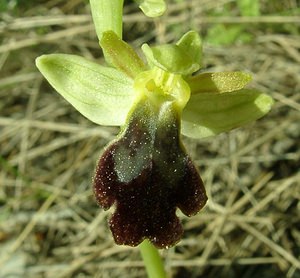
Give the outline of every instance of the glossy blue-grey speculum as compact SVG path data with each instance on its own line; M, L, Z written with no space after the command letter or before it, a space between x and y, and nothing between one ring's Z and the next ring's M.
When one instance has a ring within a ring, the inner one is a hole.
M183 228L176 214L177 206L186 216L191 216L197 213L205 204L207 199L203 183L193 163L182 145L180 137L180 115L173 101L164 101L159 104L153 103L145 97L136 106L129 116L127 123L116 140L109 144L100 158L96 170L94 181L94 192L99 205L106 210L115 204L115 211L109 220L109 224L116 243L133 246L137 245L147 238L158 248L166 248L175 244L182 238Z

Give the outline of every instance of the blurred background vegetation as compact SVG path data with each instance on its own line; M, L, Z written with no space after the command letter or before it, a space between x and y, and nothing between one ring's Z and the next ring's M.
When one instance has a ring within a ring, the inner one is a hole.
M204 71L221 71L244 70L254 75L252 85L272 95L276 102L270 114L254 123L225 134L199 141L183 139L188 150L198 166L206 186L209 201L204 210L194 217L187 218L178 213L184 222L185 232L183 240L174 248L162 251L169 277L183 278L188 277L300 277L300 153L299 149L300 141L300 4L298 0L169 0L167 13L163 17L153 20L145 17L133 1L125 1L124 38L137 49L145 42L153 44L175 42L186 30L195 29L200 33L204 41ZM40 54L63 53L76 54L103 63L102 52L98 45L87 0L0 0L0 251L0 277L146 277L138 249L115 245L105 222L110 213L98 208L92 195L91 182L96 162L103 148L118 132L117 128L96 126L84 118L55 92L36 69L34 61Z

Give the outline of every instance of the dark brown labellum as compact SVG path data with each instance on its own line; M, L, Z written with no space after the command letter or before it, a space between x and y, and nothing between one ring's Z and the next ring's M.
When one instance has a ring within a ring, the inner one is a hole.
M94 191L98 204L105 209L109 209L114 203L115 211L109 221L110 228L113 234L116 243L135 246L147 238L158 248L166 248L172 246L178 242L182 236L183 232L182 226L176 214L177 206L186 216L191 216L197 213L205 204L207 199L203 183L193 163L185 151L180 139L180 119L176 110L171 102L165 102L159 108L148 101L143 101L137 105L130 117L127 126L116 141L112 142L106 149L99 160L94 179Z

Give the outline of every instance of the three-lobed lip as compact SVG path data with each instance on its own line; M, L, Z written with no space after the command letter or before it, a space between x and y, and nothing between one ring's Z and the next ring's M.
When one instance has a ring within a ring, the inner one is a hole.
M180 139L180 119L176 110L171 103L164 103L159 109L159 114L157 108L147 99L138 104L128 120L128 124L118 139L110 144L105 150L98 163L94 179L94 191L98 204L106 210L115 204L115 210L109 221L110 228L117 244L136 246L147 238L158 248L166 248L174 245L182 238L183 228L176 214L177 207L188 216L196 214L205 204L207 199L203 183L195 167L190 158L186 153Z

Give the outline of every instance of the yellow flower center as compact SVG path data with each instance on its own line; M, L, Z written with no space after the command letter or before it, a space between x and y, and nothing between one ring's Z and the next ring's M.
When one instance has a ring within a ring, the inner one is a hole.
M134 87L137 94L137 101L142 97L146 97L150 99L153 103L159 106L166 102L174 102L179 110L182 110L184 108L190 97L190 89L188 85L179 74L176 74L165 71L157 67L153 67L151 70L142 72L135 78Z

